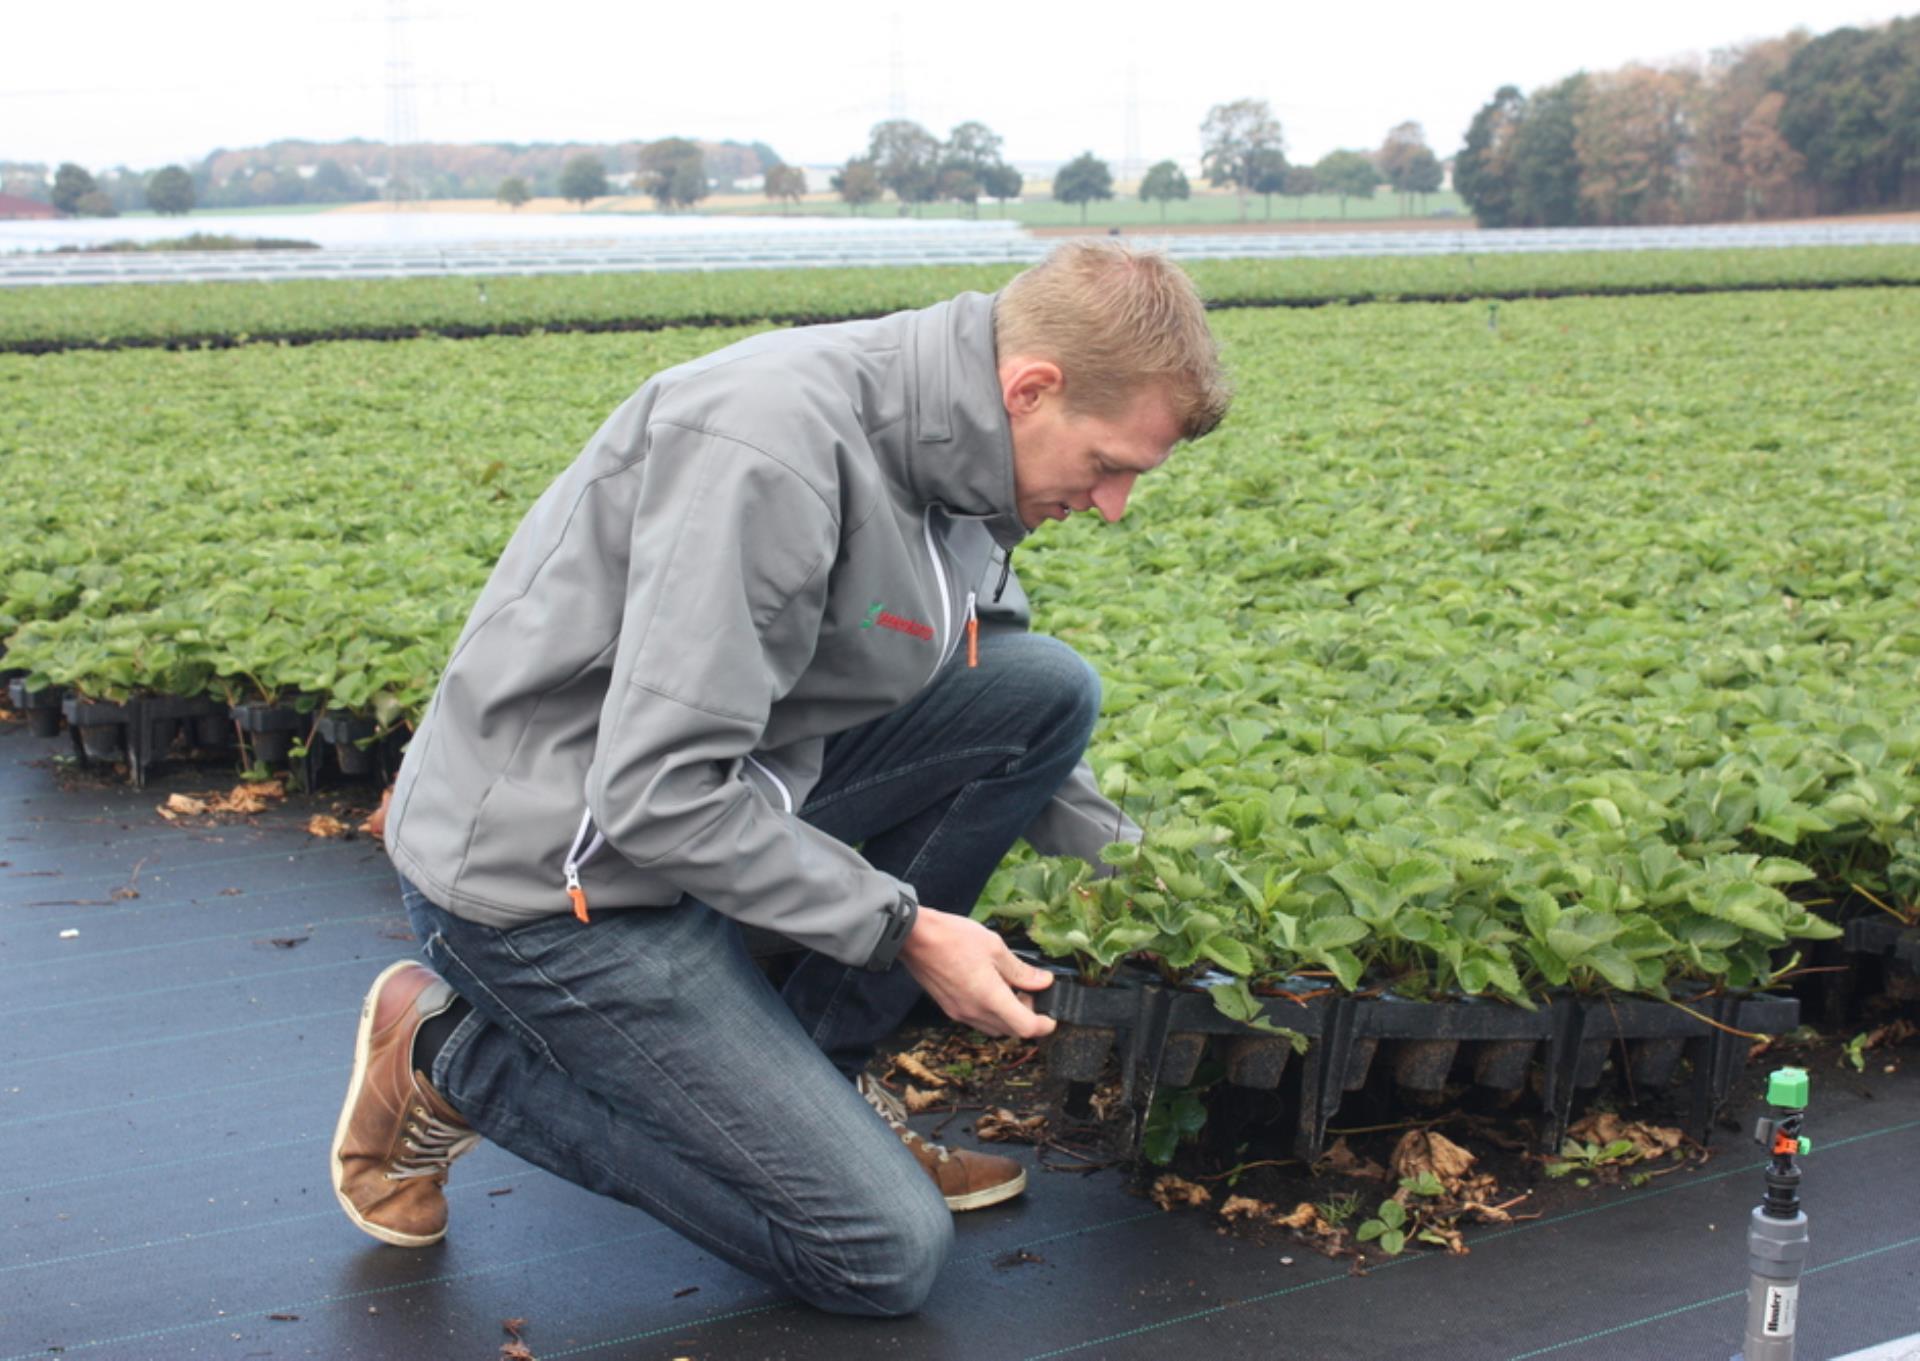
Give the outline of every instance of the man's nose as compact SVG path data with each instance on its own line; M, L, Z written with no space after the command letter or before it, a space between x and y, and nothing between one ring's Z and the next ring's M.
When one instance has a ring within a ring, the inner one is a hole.
M1110 523L1116 522L1122 518L1137 474L1124 474L1103 479L1095 488L1092 494L1093 504L1104 520Z

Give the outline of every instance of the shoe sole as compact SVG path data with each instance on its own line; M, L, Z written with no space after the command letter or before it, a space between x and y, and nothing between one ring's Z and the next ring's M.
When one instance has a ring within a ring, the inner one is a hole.
M1023 1192L1027 1184L1027 1174L1023 1168L1014 1179L964 1195L944 1197L950 1210L957 1213L984 1208L1014 1198Z
M387 1244L403 1247L429 1247L445 1238L445 1231L430 1235L407 1234L376 1224L362 1215L347 1196L344 1187L345 1173L342 1151L354 1110L361 1094L370 1058L372 1032L378 997L389 979L401 971L415 966L415 961L403 960L390 965L379 975L365 996L356 1035L353 1067L347 1095L340 1114L331 1148L331 1179L336 1198L351 1222L365 1233Z

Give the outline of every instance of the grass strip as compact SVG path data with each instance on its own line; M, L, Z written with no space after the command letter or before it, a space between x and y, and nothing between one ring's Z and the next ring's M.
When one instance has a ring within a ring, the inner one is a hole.
M92 348L222 348L247 344L524 335L540 332L599 332L760 323L804 324L873 316L931 303L963 290L993 291L1020 269L1019 264L990 265L620 273L588 275L90 285L0 289L0 352L43 353ZM1195 261L1185 266L1214 306L1309 306L1386 301L1428 301L1920 284L1920 246L1826 247Z

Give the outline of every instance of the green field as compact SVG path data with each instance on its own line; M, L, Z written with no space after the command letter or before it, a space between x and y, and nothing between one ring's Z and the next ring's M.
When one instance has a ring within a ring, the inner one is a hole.
M1920 578L1913 496L1920 465L1910 428L1920 386L1920 291L1840 291L1222 312L1215 319L1240 396L1226 426L1142 483L1126 522L1047 526L1017 556L1043 628L1071 640L1105 675L1108 709L1093 752L1104 783L1149 830L1149 856L1102 889L1077 882L1071 865L1029 865L1000 876L990 902L1091 974L1142 947L1173 968L1219 964L1252 978L1312 967L1349 983L1382 978L1415 995L1457 990L1530 998L1557 984L1659 991L1685 978L1760 983L1789 960L1788 938L1822 930L1802 905L1868 892L1897 908L1920 894ZM672 329L643 333L0 356L0 436L11 492L0 506L0 625L10 665L105 698L141 691L294 697L403 723L420 709L471 600L523 509L613 407L651 372L729 341L740 330Z
M498 333L533 329L606 328L838 319L925 305L963 289L997 289L1019 265L769 270L390 280L63 286L0 289L0 349L123 344L191 344L393 335ZM1377 299L1499 297L1536 294L1826 286L1854 283L1920 283L1920 246L1194 261L1187 270L1214 304L1361 302Z

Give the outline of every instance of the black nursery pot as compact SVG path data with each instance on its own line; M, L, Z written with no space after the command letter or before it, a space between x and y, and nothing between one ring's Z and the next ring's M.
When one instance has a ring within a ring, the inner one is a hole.
M257 759L270 765L288 760L292 742L307 726L307 717L290 706L265 703L248 703L232 706L232 717L249 736Z
M58 686L28 691L24 678L15 678L8 683L9 704L12 708L26 714L30 733L36 737L53 737L59 733L62 720L63 692Z
M331 746L341 773L352 777L373 773L378 759L376 748L359 744L374 737L378 727L371 719L342 714L326 714L319 720L318 735Z
M179 719L162 717L150 720L149 732L150 736L150 751L156 756L162 756L170 750L179 735L181 724Z
M126 726L130 717L127 707L120 704L86 699L69 694L61 703L61 712L78 735L83 754L90 760L114 762L126 759Z
M125 760L125 727L120 724L86 724L78 727L83 750L89 759L111 762Z

